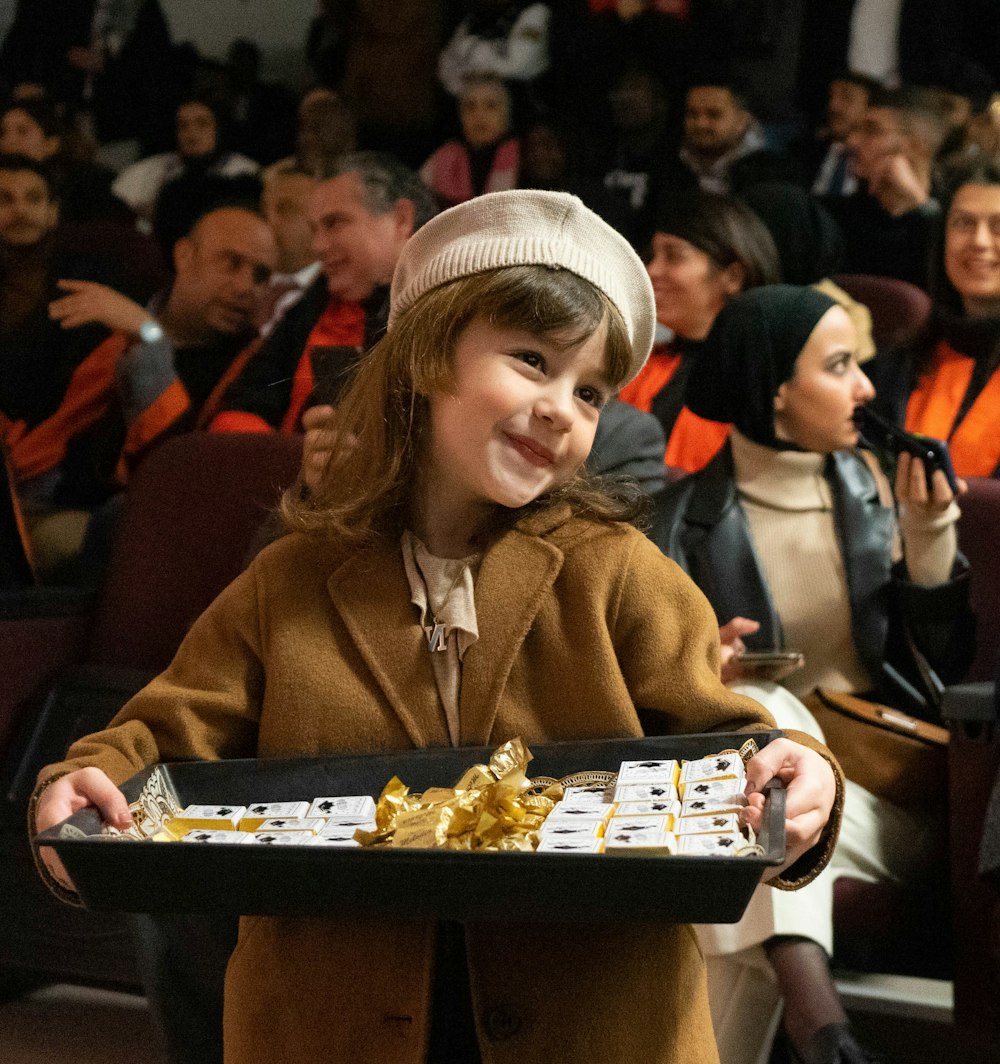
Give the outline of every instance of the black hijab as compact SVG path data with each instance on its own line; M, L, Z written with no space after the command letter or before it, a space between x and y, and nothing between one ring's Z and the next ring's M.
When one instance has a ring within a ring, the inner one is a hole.
M830 213L812 196L799 186L786 182L759 183L740 192L740 198L758 215L773 237L781 262L782 278L787 284L800 285L812 284L837 272L844 254L844 238Z
M744 435L758 444L781 450L796 449L794 445L777 439L774 432L774 399L781 384L792 377L797 358L820 319L837 303L830 297L808 286L772 285L756 288L730 299L720 312L707 338L702 343L687 384L686 405L700 417L733 424Z

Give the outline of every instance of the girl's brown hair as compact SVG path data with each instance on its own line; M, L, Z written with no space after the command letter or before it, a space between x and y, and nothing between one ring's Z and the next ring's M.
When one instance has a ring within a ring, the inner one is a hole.
M428 396L454 387L453 365L456 343L463 330L476 318L499 327L531 331L568 348L583 342L606 320L607 381L616 389L630 372L631 348L626 327L616 306L599 289L568 271L536 266L514 266L465 277L428 292L394 322L392 330L361 359L354 381L336 409L336 430L343 444L335 447L318 490L306 499L292 490L283 497L281 511L287 530L332 538L359 548L381 538L396 539L406 526L416 472L429 419ZM644 509L636 492L612 492L597 479L581 470L575 477L525 506L514 510L497 505L496 529L510 526L522 517L559 501L567 501L576 512L606 521L635 519Z

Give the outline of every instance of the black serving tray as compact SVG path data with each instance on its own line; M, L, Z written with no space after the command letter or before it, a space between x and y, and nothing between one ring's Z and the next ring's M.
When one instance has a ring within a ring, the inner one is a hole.
M768 791L760 842L766 856L731 858L425 850L179 844L107 839L95 809L86 809L38 836L38 844L54 846L88 908L103 911L329 915L380 914L397 917L466 920L494 919L592 921L648 918L701 923L738 921L766 868L784 863L784 791L779 784ZM453 784L467 767L489 760L491 747L434 749L317 759L175 762L161 766L182 805L297 800L337 794L378 794L395 774L414 791ZM533 746L528 775L561 777L586 770L616 771L622 759L667 758L693 759L743 745L747 734L713 733L698 735L572 742ZM132 777L121 789L134 802L156 765ZM753 736L761 747L783 733L771 730Z

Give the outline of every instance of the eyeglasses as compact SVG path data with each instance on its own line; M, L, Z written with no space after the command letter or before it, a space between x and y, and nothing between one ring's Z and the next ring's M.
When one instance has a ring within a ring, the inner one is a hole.
M947 218L947 226L949 231L964 236L972 236L978 229L981 223L986 223L992 237L1000 239L1000 214L980 215L963 212L954 212Z

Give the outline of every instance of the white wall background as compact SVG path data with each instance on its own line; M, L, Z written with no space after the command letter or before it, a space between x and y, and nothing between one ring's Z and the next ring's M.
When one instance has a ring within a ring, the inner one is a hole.
M159 0L175 42L191 41L207 58L222 59L232 41L241 37L254 41L261 48L263 64L262 75L265 80L280 80L297 88L308 79L308 68L304 58L305 41L309 23L317 8L317 0ZM1 5L13 0L0 0Z

